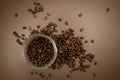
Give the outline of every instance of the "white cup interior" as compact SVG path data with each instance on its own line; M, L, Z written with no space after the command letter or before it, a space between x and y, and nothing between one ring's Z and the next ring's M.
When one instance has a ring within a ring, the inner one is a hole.
M42 70L46 69L52 65L56 59L57 55L57 48L55 43L52 38L43 34L35 34L33 35L32 35L24 41L22 48L22 51L21 55L22 53L22 58L25 63L30 67L34 69L37 69ZM43 37L47 39L52 43L54 51L54 54L52 59L49 63L44 66L40 67L38 67L33 64L28 60L26 52L27 50L28 44L35 38L37 37Z

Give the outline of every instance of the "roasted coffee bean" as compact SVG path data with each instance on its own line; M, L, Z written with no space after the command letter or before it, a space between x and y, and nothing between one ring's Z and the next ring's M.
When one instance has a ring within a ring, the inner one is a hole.
M58 21L62 21L62 18L58 18Z
M47 13L47 16L51 16L51 14L49 13Z
M98 64L95 60L94 65L98 65Z
M31 75L34 75L34 72L30 72Z
M16 13L14 15L16 19L18 17L18 13Z
M64 23L65 25L69 25L68 21L65 21Z
M13 31L13 35L14 35L18 32L15 31Z
M66 77L69 78L71 77L70 74L67 74Z
M49 75L48 73L48 77L51 77L52 76L51 72Z
M22 34L22 37L25 37L25 34Z
M42 75L41 78L44 79L45 77L45 75Z
M24 26L21 28L25 29L28 27Z
M48 78L49 77L44 78L47 80Z
M91 43L94 43L94 40L91 40Z
M81 12L78 16L78 17L82 17L82 13Z
M96 73L93 73L93 76L96 77Z
M37 29L38 29L42 26L39 25L37 25Z
M110 10L110 8L108 8L107 7L106 12L109 12Z
M88 43L88 40L83 41L86 43Z
M83 26L80 30L80 32L83 32L84 30Z

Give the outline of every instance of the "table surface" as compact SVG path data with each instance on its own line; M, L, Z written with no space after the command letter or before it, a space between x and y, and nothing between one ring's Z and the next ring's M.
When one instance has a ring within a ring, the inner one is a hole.
M34 29L37 24L41 24L43 26L49 22L52 21L58 23L58 27L59 31L64 29L68 29L70 27L74 29L76 35L84 35L86 40L90 41L92 39L96 40L94 44L89 43L85 45L84 45L87 50L87 52L92 52L95 56L95 60L99 61L98 62L98 66L94 66L92 65L90 69L86 72L79 72L79 71L72 73L70 80L120 80L120 57L119 59L120 53L120 0L68 0L35 0L38 1L44 6L45 10L43 13L39 13L37 18L35 20L33 17L30 13L27 12L27 9L33 7L32 2L33 4L33 0L0 0L0 52L0 80L43 80L38 76L32 76L30 75L30 71L36 71L41 72L41 71L30 69L22 60L20 54L21 50L21 46L18 45L15 41L16 38L12 35L12 31L16 31L21 34L24 33L28 35L29 33L28 31L24 31L21 26L32 26ZM54 75L48 80L68 80L65 75L68 73L68 69L69 68L65 67L60 70L53 70L49 69L42 71L46 74L51 73ZM59 23L57 20L58 17L61 17L65 22L65 20L69 22L70 24L69 26L65 26L63 22ZM43 18L46 14L46 13L50 13L51 15L46 22L45 20L44 22ZM86 28L85 29L83 33L79 33L79 29L82 27ZM91 73L96 72L97 76L96 78L93 77ZM15 18L13 14L17 12L18 14L18 18ZM80 19L78 16L79 13L83 13L83 15ZM110 7L110 11L107 14L106 9Z

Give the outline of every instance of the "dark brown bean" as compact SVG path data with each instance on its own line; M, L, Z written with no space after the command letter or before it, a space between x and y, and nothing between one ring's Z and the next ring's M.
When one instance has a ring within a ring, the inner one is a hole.
M107 7L106 12L109 12L110 10L110 8L108 8Z
M78 16L78 17L82 17L82 13L81 12Z
M47 16L51 16L51 14L49 13L47 13Z
M58 18L58 21L62 21L62 18Z
M34 75L34 72L30 72L31 75Z
M65 21L65 25L69 25L68 21Z
M94 43L94 40L91 40L91 43Z
M21 27L24 29L26 29L26 26Z
M16 19L18 17L18 13L16 13L14 15Z
M98 64L95 60L94 65L98 65Z
M83 32L84 30L83 26L81 29L80 27L80 32Z
M93 73L93 76L96 77L96 73Z

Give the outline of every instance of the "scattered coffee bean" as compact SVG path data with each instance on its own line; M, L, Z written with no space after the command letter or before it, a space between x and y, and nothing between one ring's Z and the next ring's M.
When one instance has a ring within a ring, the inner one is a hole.
M26 26L23 26L23 29L26 29Z
M83 32L84 30L83 26L81 29L80 27L80 32Z
M82 17L82 13L81 12L78 16L78 17Z
M108 8L107 7L106 12L109 12L110 10L110 8Z
M52 76L51 72L49 75L48 73L48 77L51 77Z
M15 31L13 31L13 35L14 35L18 32Z
M93 73L93 76L96 77L96 73Z
M71 77L70 74L67 74L66 77L69 78Z
M34 72L30 72L31 75L34 75Z
M41 26L39 25L37 25L37 29L40 29Z
M69 25L68 21L65 21L65 25Z
M16 13L14 15L16 19L18 17L18 13Z
M22 34L22 37L25 37L25 34Z
M98 65L98 64L95 60L94 65Z
M47 16L51 16L51 14L49 13L47 13Z
M58 21L62 21L62 18L58 18Z
M88 40L83 41L86 43L88 43Z
M91 43L94 43L94 40L91 40Z

